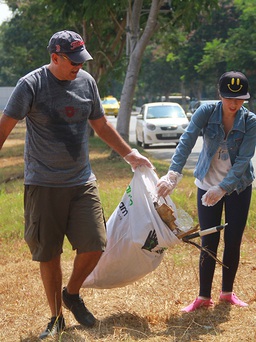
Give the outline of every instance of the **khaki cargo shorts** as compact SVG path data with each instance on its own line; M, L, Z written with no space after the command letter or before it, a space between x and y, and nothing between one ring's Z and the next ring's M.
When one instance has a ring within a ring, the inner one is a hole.
M80 253L95 251L104 251L106 243L106 227L105 220L96 182L97 181L93 181L80 186L61 188L47 187L32 185L25 185L24 196L25 226L25 239L30 249L33 260L38 261L46 262L51 260L63 252L63 245L64 237L67 237L73 249Z

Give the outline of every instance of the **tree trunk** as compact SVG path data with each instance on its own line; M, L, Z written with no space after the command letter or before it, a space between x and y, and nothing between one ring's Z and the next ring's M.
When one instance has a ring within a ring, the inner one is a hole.
M129 43L130 51L129 62L123 87L120 102L120 107L117 122L117 130L124 139L125 141L129 142L129 126L133 103L133 99L136 85L141 65L142 58L146 47L157 28L157 19L160 7L163 3L163 0L152 0L146 25L143 33L139 39L139 24L142 8L143 0L134 0L128 16L131 26L127 22L130 39Z

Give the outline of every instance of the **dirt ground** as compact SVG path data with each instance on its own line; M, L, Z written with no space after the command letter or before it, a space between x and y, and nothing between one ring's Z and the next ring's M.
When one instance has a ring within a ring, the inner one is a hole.
M198 289L198 271L197 267L199 251L193 246L182 243L167 251L161 264L156 270L141 280L125 287L108 290L82 289L81 293L88 307L98 319L96 326L91 329L82 328L75 320L70 312L64 309L64 315L66 320L67 330L60 336L58 341L73 341L77 342L88 341L176 341L217 341L225 342L256 341L256 292L255 288L256 276L255 254L256 250L255 244L245 236L242 251L241 262L234 289L238 296L249 303L249 307L241 308L217 302L221 283L221 266L217 265L212 294L216 306L212 309L201 309L190 314L182 313L181 308L195 299ZM30 261L30 255L23 241L10 241L9 246L1 244L0 261L0 341L12 342L17 341L27 342L38 341L37 337L46 326L50 315L39 276L38 263ZM64 250L63 261L64 283L68 279L72 266L72 258L66 257Z
M249 304L245 309L218 302L218 298L221 287L221 266L217 264L213 285L212 297L215 303L214 309L201 309L189 314L180 312L182 308L194 300L198 293L198 263L199 251L193 246L182 243L165 252L163 260L157 269L139 281L125 287L108 290L82 289L81 293L86 304L98 320L96 326L91 329L85 329L77 323L71 313L64 309L64 315L67 327L66 331L59 337L58 341L69 342L109 342L120 341L178 342L188 341L193 342L243 342L256 341L256 261L255 228L247 227L243 240L240 265L236 279L234 290L238 296ZM44 330L49 319L50 315L39 273L38 263L31 261L31 257L25 242L14 236L10 236L9 240L0 240L0 342L31 342L38 341L38 335ZM64 286L67 282L72 268L73 253L66 244L62 259ZM23 162L23 157L11 157L5 159L1 158L2 167L12 165L17 166ZM7 143L17 145L23 143L23 138L15 137ZM221 260L222 242L218 256ZM49 337L48 341L54 340Z

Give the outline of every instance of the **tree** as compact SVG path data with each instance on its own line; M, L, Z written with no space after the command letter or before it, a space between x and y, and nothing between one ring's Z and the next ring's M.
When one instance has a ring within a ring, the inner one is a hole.
M153 42L152 44L148 45L144 53L140 73L139 75L135 93L136 103L139 106L141 106L143 102L150 102L161 101L161 96L165 96L165 98L172 94L176 94L180 93L180 85L181 71L178 66L178 57L170 62L170 60L166 58L166 54L163 50L161 46Z
M235 4L240 14L239 21L239 26L233 29L230 29L228 33L228 39L224 43L226 50L226 58L227 64L229 69L238 70L244 72L248 78L250 86L250 93L251 97L249 102L249 106L252 111L256 110L255 109L254 99L256 95L256 51L255 47L256 35L256 4L254 0L235 0Z
M73 29L83 35L89 52L93 55L94 61L88 63L88 70L95 78L98 83L119 63L125 60L123 53L125 42L129 42L128 47L129 51L127 68L121 98L121 106L118 118L117 130L128 141L129 124L135 88L138 78L143 54L147 45L158 29L164 28L163 35L169 32L183 30L187 32L193 29L198 21L198 16L202 17L209 12L216 4L218 0L188 0L184 1L176 0L121 0L117 2L110 0L99 1L89 0L84 1L78 0L52 0L7 0L7 2L15 12L14 20L0 37L3 46L7 45L8 54L5 58L5 62L11 72L18 70L12 67L17 62L16 57L20 61L19 70L33 67L39 55L42 60L48 58L45 49L45 36L51 31L51 35L53 31L61 30L65 28ZM8 46L7 34L15 43ZM161 15L166 13L166 6L172 5L171 11L168 11L168 15ZM33 23L39 23L31 28L31 17ZM16 52L19 48L20 57ZM8 59L11 55L12 61ZM129 19L129 25L126 24Z
M242 25L242 10L232 1L223 0L218 2L218 6L212 8L210 17L198 11L197 18L197 27L194 23L188 12L187 15L191 20L191 24L183 25L174 18L179 18L177 11L181 13L176 2L171 2L175 6L172 12L171 23L161 23L161 29L155 34L144 55L144 60L142 64L142 71L138 80L138 85L136 93L145 94L151 99L153 94L160 92L164 95L166 91L179 92L200 99L203 97L213 98L218 97L217 86L217 82L220 75L231 68L244 68L244 63L247 59L248 66L254 66L253 62L255 53L255 49L252 43L254 39L250 40L245 38L246 34L252 38L255 34L255 28L253 16L256 11L252 11L254 2L247 0L244 4L247 15L243 20L248 25L240 31L239 27ZM231 66L231 61L235 61L236 65ZM163 77L161 85L159 74ZM249 71L250 79L253 71ZM248 49L243 48L248 44ZM184 18L184 14L179 17ZM233 52L237 50L237 54Z
M46 37L50 37L53 33L66 24L66 21L62 18L56 19L51 8L47 8L44 2L40 0L20 1L8 1L7 2L14 14L11 20L2 24L0 32L0 86L14 86L20 77L41 65L46 64L49 60L49 55L46 48L48 41Z
M51 0L41 0L51 9L57 18L64 18L67 22L66 29L70 25L74 30L81 34L86 44L86 46L93 58L92 62L87 63L87 68L90 74L93 76L97 83L111 70L113 70L114 65L123 58L123 53L125 46L126 6L126 0L120 0L116 2L109 0L100 1L90 0L83 1L79 0L55 0L54 2Z
M126 0L121 0L116 4L111 0L98 1L90 0L83 1L79 0L57 0L53 1L49 0L6 0L7 4L14 13L14 17L8 22L1 26L0 43L4 47L0 53L1 57L0 83L11 81L11 85L15 84L20 76L30 71L39 65L46 63L49 58L46 48L47 42L45 39L50 37L53 33L60 30L67 29L76 31L82 35L89 51L93 57L93 61L86 64L87 69L95 79L98 84L105 75L117 65L118 61L122 60L126 41L125 39L126 13ZM116 71L115 75L120 78L121 73ZM13 62L9 59L13 57Z
M140 23L140 19L142 12L143 0L134 0L133 2L129 0L129 4L127 12L129 19L128 26L130 31L128 36L129 56L129 61L128 65L121 97L121 101L119 113L117 121L117 129L121 136L127 141L129 140L129 130L130 116L132 111L133 99L143 55L145 49L154 33L158 29L157 19L160 8L163 4L163 0L152 0L146 25L142 34L139 38Z
M238 70L245 73L249 79L251 99L250 100L250 109L254 111L253 104L253 98L255 97L256 77L256 54L255 50L256 30L256 4L254 0L234 0L232 4L226 1L222 1L224 11L219 14L222 18L223 24L227 25L225 30L227 34L216 35L213 39L206 42L200 62L195 67L199 75L205 80L207 80L207 75L212 76L214 71L218 75L228 70ZM219 28L223 27L223 26L219 21Z
M153 35L160 27L158 24L160 20L159 12L160 13L161 6L167 3L172 5L171 17L165 22L166 26L165 28L171 30L176 26L180 29L185 28L193 28L198 18L194 16L195 12L202 16L210 12L212 7L216 6L217 1L209 1L201 0L195 1L189 0L185 1L173 0L175 1L152 0L151 3L148 16L145 27L140 36L138 35L140 24L140 19L142 16L143 4L143 0L129 0L128 15L132 24L131 33L131 40L129 45L130 49L129 61L128 65L121 97L121 103L117 123L117 129L121 136L127 141L129 137L129 125L132 108L134 93L140 69L143 54Z
M226 61L223 55L223 50L220 45L228 36L228 30L238 26L238 17L233 2L229 0L223 0L218 2L218 7L213 9L210 17L200 15L198 18L199 26L190 32L185 43L179 52L182 70L184 70L184 81L186 86L191 92L191 96L199 99L203 96L210 97L214 97L218 96L216 86L218 78L222 73L226 71Z

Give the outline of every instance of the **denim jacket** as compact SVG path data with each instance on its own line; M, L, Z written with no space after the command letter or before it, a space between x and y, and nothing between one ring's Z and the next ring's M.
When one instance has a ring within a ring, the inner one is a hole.
M208 172L212 159L219 147L225 136L222 121L222 101L215 105L204 105L198 108L193 115L185 133L181 136L180 141L177 147L171 163L170 170L181 173L184 166L195 144L200 132L203 132L203 146L198 159L194 172L195 177L202 181ZM254 155L256 142L256 115L242 106L236 115L232 130L228 133L227 140L228 151L232 166L219 185L223 189L229 194L235 190L239 193L252 183L255 177L251 159Z

